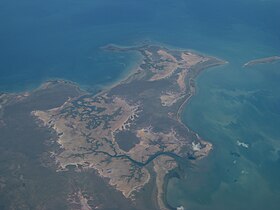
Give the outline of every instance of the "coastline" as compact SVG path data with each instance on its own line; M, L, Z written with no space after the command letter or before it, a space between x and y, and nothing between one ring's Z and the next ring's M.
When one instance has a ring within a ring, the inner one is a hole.
M196 94L196 84L194 84L194 90L185 100L179 108L177 112L177 120L181 122L181 123L185 125L182 121L181 116L183 115L181 115L183 110L192 97ZM203 70L218 66L228 64L228 62L226 61L221 60L214 57L211 58L216 59L221 63L211 64L213 65L206 66L200 70L201 71L194 77L194 81L198 75L199 77L200 72L202 72Z
M166 174L164 178L163 189L164 194L163 197L163 201L166 207L171 210L176 210L177 208L172 206L168 203L167 196L168 184L169 182L172 178L176 178L180 179L180 175L178 175L178 172L179 166L173 170ZM186 123L185 124L182 120L182 113L185 108L192 98L196 93L196 88L197 90L196 84L194 84L194 90L184 101L179 108L177 112L176 118L186 129L190 130ZM222 60L215 57L212 57L210 58L215 59L219 62L218 63L206 66L200 70L198 74L194 77L194 81L196 81L196 78L200 75L203 70L227 64L230 62ZM211 144L211 150L212 148L212 144L208 142L210 146ZM197 132L196 135L198 135Z
M103 94L107 92L117 86L125 83L131 79L134 79L135 74L136 75L140 72L139 67L140 63L139 61L143 61L143 59L138 59L140 60L134 65L134 68L123 78L114 82L114 83L109 85L105 88L99 92L96 93L95 96L98 96ZM190 81L188 82L194 82L195 78L205 69L216 66L226 64L227 62L213 57L209 57L210 59L213 63L210 62L208 65L203 65L201 68L198 64L198 69L196 69L196 66L192 67L194 69L192 69L194 74ZM87 94L88 92L81 89L79 84L71 81L60 79L56 79L58 80L47 80L43 82L40 86L32 91L30 92L34 92L37 90L48 88L48 85L54 83L70 84L70 85L75 87L78 91ZM178 109L176 115L178 122L182 124L189 132L190 130L187 125L182 122L181 118L181 114L183 110L184 109L191 98L195 93L196 88L194 84L192 91L190 93L183 102ZM173 175L168 173L164 178L163 189L164 194L163 197L163 201L167 206L165 207L170 208L173 210L174 208L170 206L167 202L166 192L168 183L168 181L174 174ZM128 48L123 51L132 50L136 50L132 48ZM138 49L142 47L139 47L135 49ZM141 58L143 58L143 55L141 55ZM189 86L193 86L190 83ZM26 91L22 93L27 93L27 91ZM78 96L79 97L83 95Z
M100 95L105 93L111 89L127 81L130 77L134 75L138 72L140 64L143 60L144 56L136 50L137 57L135 63L131 64L133 66L127 66L125 71L115 80L111 82L108 84L100 85L102 84L96 85L102 88L96 93L96 96ZM115 49L121 49L123 48L113 44L109 44L107 45L102 47L99 49L106 51L110 51L110 49L108 49L108 47L113 46L117 48ZM130 47L125 47L126 50L122 50L124 51L122 52L131 51L135 51L136 47L133 49ZM115 52L117 52L121 53L122 51L120 50L115 50Z
M172 210L176 210L177 208L172 206L168 203L167 194L169 180L173 179L171 178L176 178L180 179L180 177L177 171L178 169L179 168L175 168L175 169L171 171L167 174L166 174L164 178L163 189L163 199L162 197L163 202L168 209Z

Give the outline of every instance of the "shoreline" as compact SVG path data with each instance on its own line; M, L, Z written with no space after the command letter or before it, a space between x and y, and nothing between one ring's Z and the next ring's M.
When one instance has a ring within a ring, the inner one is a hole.
M140 64L143 60L144 56L142 55L136 50L137 57L138 55L137 61L133 64L131 65L134 67L126 67L126 71L122 73L118 79L111 82L112 83L101 85L102 84L97 85L99 84L96 85L101 87L101 88L96 94L96 96L100 95L107 92L108 90L112 89L120 84L124 83L126 81L132 76L136 74L139 69ZM116 49L120 49L122 48L118 46L113 44L109 44L100 48L105 51L109 51L111 50L106 48L112 46L116 47ZM131 51L135 51L134 49L131 49L131 47L124 47L129 49L123 50L124 51L122 52ZM114 50L117 52L121 53L122 51ZM129 70L130 69L132 70Z
M0 94L6 94L10 95L15 94L20 95L29 94L33 92L35 92L39 90L46 89L48 84L56 84L54 83L60 84L58 83L63 84L70 85L76 88L78 91L87 93L88 91L82 88L82 86L78 83L77 82L62 78L54 78L50 79L47 79L43 80L40 84L35 87L31 89L22 90L10 92L11 91L0 91Z
M94 93L98 93L102 91L102 92L112 88L120 83L124 81L130 76L136 72L137 68L142 60L143 56L138 52L135 52L135 60L127 65L120 73L117 78L112 79L112 81L104 83L98 83L94 85L88 85L78 81L72 80L62 77L46 77L40 80L39 81L39 82L28 85L28 87L19 88L15 90L0 90L0 94L23 94L35 91L41 88L41 86L49 82L59 82L57 81L66 82L72 84L76 86L81 90L84 92ZM110 44L107 45L102 47L98 47L102 50L104 50L106 46L112 45ZM117 46L119 45L115 45L113 46ZM137 46L134 47L137 48Z
M163 189L164 194L163 197L163 201L167 208L171 210L176 210L177 208L170 205L167 200L167 196L168 184L171 178L176 178L180 179L180 175L176 172L179 168L179 166L173 170L168 173L164 178ZM194 83L194 92L191 93L184 101L179 108L176 115L176 119L187 129L190 131L190 129L187 124L182 121L182 113L185 108L192 98L192 97L196 95L197 86ZM199 71L198 74L193 78L195 82L196 80L196 79L203 71L204 70L211 68L216 67L227 64L230 62L222 60L215 57L210 57L213 59L215 59L220 62L218 63L214 64L207 66L206 66ZM199 134L195 132L194 132L197 136Z
M111 51L110 46L115 48L114 52L120 52L120 53L128 51L135 51L138 57L136 62L131 66L127 66L125 71L119 75L119 78L117 78L111 82L102 84L97 84L92 86L88 85L84 85L81 83L76 81L61 77L55 77L51 78L47 77L40 82L35 85L31 88L24 88L17 91L1 91L0 89L0 94L24 94L32 92L42 88L42 86L49 82L63 82L68 83L75 86L83 92L94 93L90 90L96 88L96 95L102 93L100 92L105 92L124 82L137 72L139 66L143 60L141 59L144 57L141 53L137 52L139 48L144 48L145 46L154 45L162 46L163 48L167 48L178 51L183 52L189 52L208 57L221 61L221 64L217 64L212 67L218 66L221 65L228 64L228 62L222 59L191 49L185 49L176 47L158 42L152 41L153 42L147 41L149 42L141 45L129 46L125 46L114 44L110 44L100 47L100 49L106 51L106 50ZM211 66L205 68L201 70L211 68ZM89 87L88 89L82 87ZM105 48L109 47L108 49ZM131 69L131 71L128 70Z
M177 116L176 117L178 121L187 126L185 127L189 129L187 125L186 124L182 122L182 118L180 117L182 117L181 113L182 114L184 108L185 108L192 97L195 96L197 87L196 88L196 84L194 84L194 92L189 95L184 101L179 108L177 112ZM199 76L202 71L210 68L216 67L227 64L229 63L226 61L221 60L214 57L212 58L215 59L216 59L221 62L220 63L214 64L207 66L206 66L200 70L198 74L193 78L194 80Z
M190 130L186 124L182 122L182 112L192 97L196 92L196 88L195 84L191 84L202 71L209 68L222 65L229 63L223 60L213 57L206 56L209 58L205 65L200 66L200 63L191 67L190 71L191 75L188 82L184 81L188 88L190 88L189 93L187 91L184 97L186 97L183 102L179 107L176 112L176 117L177 121L185 127L189 132ZM131 71L128 71L126 75L119 79L108 85L104 85L101 90L94 93L94 97L101 95L109 91L119 85L124 84L132 79L135 79L142 70L139 66L142 64L145 57L140 53L139 53L142 48L144 49L145 46L125 48L121 48L117 46L113 45L109 45L102 49L108 48L108 50L112 49L118 52L124 51L124 52L132 50L136 50L138 55L140 55L136 62L131 69ZM54 79L50 80L44 80L39 87L34 89L31 91L27 91L19 92L24 94L48 88L48 84L56 84L54 83L69 84L75 87L79 92L83 93L79 97L85 94L90 94L91 92L82 89L80 84L72 81L61 79ZM167 186L170 178L172 178L172 174L167 173L164 177L163 188L163 201L168 209L176 209L169 205L167 201ZM186 50L180 50L183 52L192 52L188 50ZM151 161L147 161L143 166L149 163ZM197 54L203 57L206 57L202 54ZM196 134L198 138L198 134L192 131L195 135ZM155 158L160 154L155 154ZM180 161L176 160L179 164ZM167 49L164 46L163 49ZM171 48L172 51L175 48ZM167 155L164 152L163 155ZM207 63L208 61L211 63ZM130 159L133 160L133 158Z
M176 210L176 207L174 207L168 203L167 196L168 185L169 181L173 178L177 178L180 179L180 176L177 171L178 169L179 168L175 168L175 169L171 171L167 174L166 174L164 178L163 189L163 197L162 199L164 204L168 209L172 210Z

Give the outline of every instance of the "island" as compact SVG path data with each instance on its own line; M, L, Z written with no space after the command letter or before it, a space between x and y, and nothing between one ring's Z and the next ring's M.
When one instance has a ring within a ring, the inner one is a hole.
M181 120L181 113L185 105L195 93L195 79L204 69L225 64L223 60L191 51L174 49L156 45L148 45L133 47L121 47L114 45L107 45L103 50L113 51L117 53L135 51L141 55L141 62L125 79L110 87L97 93L88 92L80 89L77 84L64 80L48 81L36 90L18 94L1 94L0 99L0 132L7 132L18 126L13 135L20 135L26 139L26 143L15 138L15 144L28 147L29 141L36 145L43 145L34 157L40 157L33 163L33 159L27 159L25 163L15 162L11 173L18 174L17 183L33 186L27 178L26 172L19 172L20 168L35 164L39 174L44 170L44 177L49 174L49 180L61 180L59 190L42 196L36 200L39 206L48 208L50 204L57 205L55 198L49 203L44 203L44 196L51 196L60 197L60 203L68 209L137 209L141 210L150 209L177 209L168 205L165 198L166 176L183 164L193 164L208 155L212 148L212 144L203 139L196 133L188 128ZM23 190L18 190L16 198L19 206L29 206L28 202L23 199L26 194ZM24 154L34 153L33 149L24 148ZM30 135L24 134L32 129L38 132ZM2 177L4 189L8 178ZM29 189L28 193L35 192Z
M272 57L268 57L257 59L252 60L244 64L243 67L250 67L256 65L270 63L272 63L280 61L280 56L270 56Z

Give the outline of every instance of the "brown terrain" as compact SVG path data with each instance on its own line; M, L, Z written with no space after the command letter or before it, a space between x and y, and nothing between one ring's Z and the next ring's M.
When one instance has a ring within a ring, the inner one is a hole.
M164 178L171 171L178 167L179 162L194 162L208 155L213 146L199 137L199 135L189 129L181 122L180 115L183 107L186 103L195 93L195 86L194 79L203 69L227 63L216 58L202 55L193 52L180 50L171 50L165 47L148 45L141 47L122 48L110 45L103 49L119 52L135 50L141 54L143 60L136 69L123 81L97 94L90 93L79 90L75 84L63 81L55 81L46 83L39 89L29 93L21 94L1 94L0 99L0 128L7 131L7 126L12 126L14 122L7 122L19 117L13 117L12 109L18 109L22 106L26 107L24 114L30 119L30 123L35 122L39 128L32 124L31 128L51 133L40 138L44 146L41 153L37 154L40 158L40 167L53 170L56 176L64 174L63 181L71 183L63 195L64 200L70 209L168 209L164 196ZM6 187L5 178L0 177L0 187ZM109 200L118 204L115 208L110 208ZM59 95L59 101L55 100ZM81 179L85 181L81 183Z

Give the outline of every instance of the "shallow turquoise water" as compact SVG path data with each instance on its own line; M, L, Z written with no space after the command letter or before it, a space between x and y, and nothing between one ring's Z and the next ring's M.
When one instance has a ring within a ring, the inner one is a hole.
M242 68L232 65L208 71L200 76L198 80L199 93L191 101L184 113L184 121L204 138L213 143L214 148L209 157L199 162L196 167L187 171L187 178L179 181L174 179L169 182L168 201L175 206L182 205L191 209L278 209L280 198L280 163L279 159L280 151L280 91L280 64L270 64L248 69ZM239 147L237 141L245 142L250 148ZM232 152L238 153L240 157L234 156Z
M189 209L213 209L217 210L232 209L277 209L280 204L280 163L279 155L280 145L280 64L263 65L244 70L241 66L250 59L280 54L280 15L279 10L280 4L279 0L168 0L85 0L81 1L73 0L28 0L24 1L14 0L1 0L0 5L0 91L20 91L36 87L44 80L52 78L64 78L77 82L86 88L94 89L122 78L138 58L136 54L115 54L101 51L100 47L110 43L125 45L138 44L148 39L151 43L161 43L175 47L192 49L230 61L226 66L205 71L198 78L198 92L187 107L183 115L183 119L187 125L197 132L205 139L213 143L214 149L210 156L199 162L195 168L187 172L187 178L180 180L172 179L168 187L168 202L174 206L183 205ZM247 143L250 147L246 149L237 145L237 140ZM239 153L240 157L233 156L231 152Z

